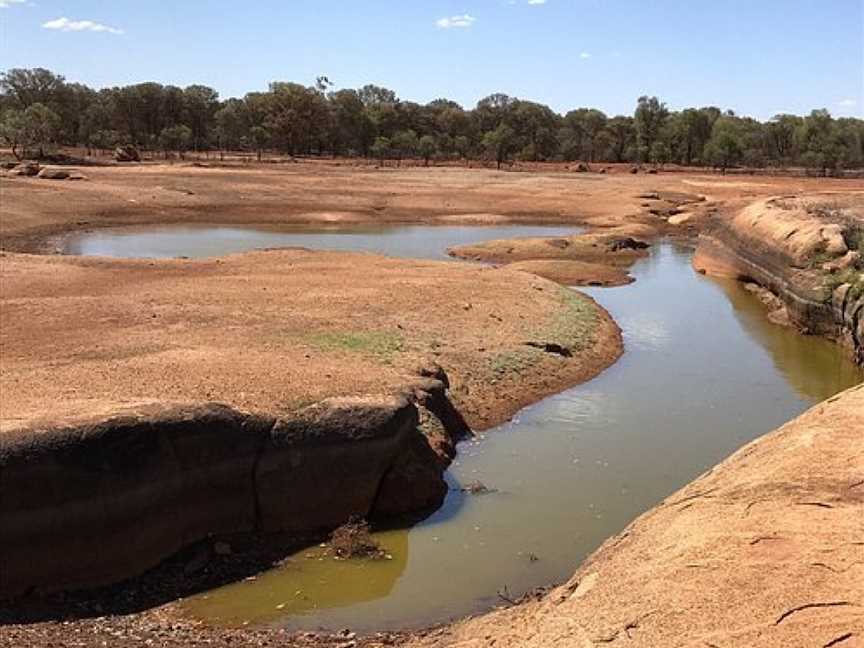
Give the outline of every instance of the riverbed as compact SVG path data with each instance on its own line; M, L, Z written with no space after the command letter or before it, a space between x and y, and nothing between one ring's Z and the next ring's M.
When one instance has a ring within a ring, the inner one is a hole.
M415 527L376 534L388 555L380 561L337 561L323 557L318 547L296 553L283 567L187 600L182 605L190 616L225 625L275 625L301 629L390 629L426 626L489 608L536 587L563 580L597 546L643 512L748 441L770 431L817 402L863 380L864 376L834 344L768 323L763 305L738 283L709 279L691 271L691 249L663 242L631 271L637 282L623 287L585 290L612 314L623 330L626 352L620 361L597 378L525 409L508 423L462 443L447 476L451 489L444 506ZM443 258L447 246L496 238L574 233L572 228L474 227L410 227L367 230L278 232L286 238L236 246L237 232L227 232L220 243L202 235L203 230L162 232L171 242L148 240L148 231L89 233L67 252L120 256L205 256L264 246L295 245L312 248L356 249L415 258ZM479 481L490 491L474 495L462 489Z

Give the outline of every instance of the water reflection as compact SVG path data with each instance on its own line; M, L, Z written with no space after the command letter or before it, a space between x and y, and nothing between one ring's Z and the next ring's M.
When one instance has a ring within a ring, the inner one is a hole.
M642 512L750 440L782 424L817 401L860 381L864 375L832 344L770 325L757 298L735 285L706 278L690 270L690 251L664 244L632 268L637 281L629 286L586 290L610 311L623 330L627 353L599 378L524 409L514 420L462 446L448 477L454 488L441 511L411 529L380 535L394 556L393 564L329 564L297 556L290 569L276 569L255 582L231 585L185 603L190 614L218 623L274 623L288 627L368 630L425 626L484 609L498 602L497 592L506 586L511 594L567 578L586 555ZM311 589L310 583L321 583L315 605L274 611L275 605L293 591ZM478 479L498 492L480 496L462 494L456 487Z
M134 258L212 257L256 249L279 247L306 247L314 249L375 252L392 256L423 259L447 259L446 249L452 245L471 244L502 238L573 235L581 230L571 226L519 225L484 226L388 226L316 227L303 225L278 228L210 226L155 226L96 230L70 236L59 247L64 254Z

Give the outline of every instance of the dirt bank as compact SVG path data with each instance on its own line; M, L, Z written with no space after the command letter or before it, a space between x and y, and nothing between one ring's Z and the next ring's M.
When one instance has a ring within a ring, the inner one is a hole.
M632 282L633 278L627 273L626 269L608 263L595 263L573 260L543 259L531 259L506 264L508 269L523 271L543 277L564 285L573 286L616 286L625 285Z
M842 344L859 363L864 361L864 215L864 193L824 194L777 197L757 201L724 218L717 218L701 236L693 264L698 271L754 282L779 298L780 308L774 308L771 320L789 323L806 333L824 335Z
M682 233L698 231L702 212L727 202L782 193L831 188L864 188L862 181L797 178L726 179L716 175L675 173L651 175L573 173L554 167L526 173L460 168L376 168L343 164L309 162L286 165L246 165L219 167L162 164L87 168L88 180L72 182L0 176L3 216L0 220L0 249L29 252L49 249L48 236L107 226L184 223L282 225L296 223L331 224L385 223L498 224L510 222L576 223L598 228L638 222ZM704 196L708 199L691 207L679 204L682 194Z
M861 555L864 518L864 387L860 386L819 405L778 430L752 442L641 517L595 552L567 583L536 601L464 621L407 644L419 648L527 647L621 645L634 646L858 646L864 636L864 562Z
M442 474L464 416L472 427L483 428L510 417L520 406L596 374L619 356L622 346L617 326L592 300L527 273L450 263L400 261L371 255L282 250L197 261L127 261L5 253L0 262L3 364L0 370L0 467L4 479L0 502L0 593L8 597L29 591L105 584L140 572L184 546L212 535L248 530L288 532L332 528L354 514L388 517L439 505L445 490ZM431 412L422 431L417 431L423 409Z

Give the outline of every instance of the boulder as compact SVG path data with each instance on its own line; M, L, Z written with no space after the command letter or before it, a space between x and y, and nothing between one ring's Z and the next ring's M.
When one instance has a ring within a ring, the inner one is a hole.
M126 145L122 146L119 146L115 149L114 154L115 160L119 162L140 162L140 154L136 147L132 145Z
M40 170L37 176L42 179L59 180L64 180L70 178L70 171L64 169L50 168L47 167Z
M834 260L823 264L822 269L827 272L832 273L837 272L851 268L857 267L861 257L860 253L850 249L845 255Z
M608 246L610 251L615 252L625 250L641 250L649 247L648 243L629 237L625 237L609 241Z
M35 162L22 162L14 167L11 171L12 175L27 176L36 176L40 171L41 167Z

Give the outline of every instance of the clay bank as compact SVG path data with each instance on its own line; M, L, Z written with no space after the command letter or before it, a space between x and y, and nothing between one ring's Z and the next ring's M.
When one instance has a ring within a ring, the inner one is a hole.
M504 420L524 404L595 374L616 359L621 347L617 326L592 300L526 273L482 267L297 250L262 252L202 261L129 261L3 254L2 455L2 589L4 596L109 583L139 573L182 547L215 534L255 531L297 532L330 529L354 515L379 519L438 506L446 489L442 476L456 437L468 430ZM497 376L496 365L501 355L518 355L526 365L526 376Z

